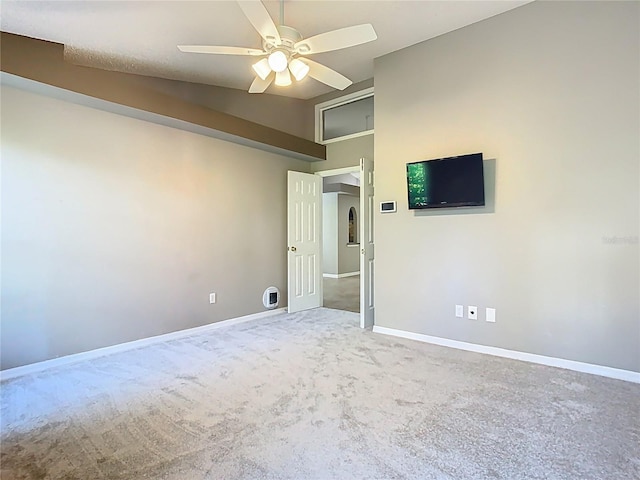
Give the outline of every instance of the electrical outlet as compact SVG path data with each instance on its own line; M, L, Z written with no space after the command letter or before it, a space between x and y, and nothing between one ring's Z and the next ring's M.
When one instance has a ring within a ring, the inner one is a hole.
M464 309L463 305L455 305L455 316L459 318L463 318L464 316Z
M489 322L496 322L496 310L493 308L486 308L486 321Z
M467 308L468 314L468 319L477 320L477 310L478 310L476 306L468 306L468 310Z
M216 293L210 293L209 298L210 304L215 304L216 302Z

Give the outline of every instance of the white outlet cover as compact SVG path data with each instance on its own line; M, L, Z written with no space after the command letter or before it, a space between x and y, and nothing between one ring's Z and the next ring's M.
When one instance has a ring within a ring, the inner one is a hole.
M468 319L477 320L477 314L478 310L476 306L468 306L467 313L468 311Z
M486 321L489 322L496 322L496 310L493 308L486 308Z
M216 302L216 293L210 293L209 300L210 300L210 304L215 304Z
M463 318L464 316L464 309L463 305L456 305L455 308L455 316L459 318Z

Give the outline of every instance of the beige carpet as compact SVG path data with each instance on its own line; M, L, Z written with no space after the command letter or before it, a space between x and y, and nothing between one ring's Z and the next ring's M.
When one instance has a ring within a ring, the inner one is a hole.
M293 315L283 314L8 381L1 384L1 479L177 479L640 479L639 416L640 385L378 335L357 328L358 314L319 309Z

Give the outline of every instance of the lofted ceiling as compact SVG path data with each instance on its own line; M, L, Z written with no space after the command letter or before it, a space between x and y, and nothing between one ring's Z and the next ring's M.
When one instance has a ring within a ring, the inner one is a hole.
M261 39L235 1L53 1L2 0L0 7L0 27L2 31L65 44L65 59L76 64L130 73L247 90L254 78L251 66L256 57L179 53L176 44L224 45L261 48ZM364 23L372 23L379 40L347 49L314 55L310 58L340 72L356 83L373 77L373 64L375 58L493 16L525 4L531 0L465 1L395 1L285 0L284 5L284 24L295 27L305 37L336 29ZM270 86L266 93L306 99L330 92L331 88L309 77L288 87ZM265 6L276 23L280 23L280 1L264 1Z

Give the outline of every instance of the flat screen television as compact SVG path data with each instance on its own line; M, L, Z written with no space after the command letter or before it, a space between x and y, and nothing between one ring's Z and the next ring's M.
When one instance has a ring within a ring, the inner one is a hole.
M410 163L406 164L409 209L418 209L477 206L485 205L483 170L483 153L475 153L460 156L443 158Z

